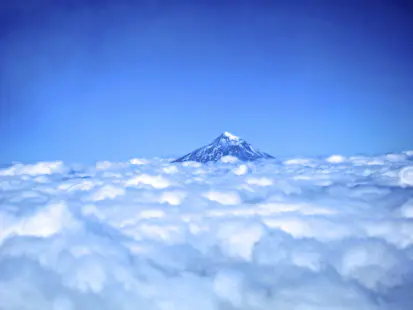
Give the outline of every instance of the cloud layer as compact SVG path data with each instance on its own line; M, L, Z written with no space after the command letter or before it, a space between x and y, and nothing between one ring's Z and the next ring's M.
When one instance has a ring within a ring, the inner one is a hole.
M94 167L71 167L62 162L43 162L30 165L16 164L0 170L0 309L51 309L55 310L92 309L201 310L224 309L280 309L284 310L341 309L413 309L413 152L373 157L345 157L338 155L322 158L290 158L282 162L272 161L244 163L231 159L206 165L196 163L172 164L162 159L134 159L124 163L99 162Z

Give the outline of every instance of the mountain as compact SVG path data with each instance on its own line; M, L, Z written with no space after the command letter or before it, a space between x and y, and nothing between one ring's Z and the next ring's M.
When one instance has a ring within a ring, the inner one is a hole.
M171 162L176 163L190 161L194 161L204 163L211 161L215 162L219 160L224 156L232 156L244 161L253 161L259 159L270 159L275 158L270 155L253 148L252 146L242 139L227 132L224 132L211 143Z

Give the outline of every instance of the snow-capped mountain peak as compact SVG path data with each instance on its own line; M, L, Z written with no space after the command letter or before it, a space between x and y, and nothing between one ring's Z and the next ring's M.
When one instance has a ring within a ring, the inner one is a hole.
M224 144L229 144L234 145L242 143L244 140L228 132L224 132L213 141L210 145L214 143L214 142Z
M228 139L236 141L240 140L241 139L237 136L233 135L232 134L228 132L224 132L223 134L224 136L230 138Z
M259 159L268 159L275 158L270 155L262 152L254 148L244 140L228 132L224 132L209 144L173 161L174 162L196 161L204 163L212 161L217 161L226 156L231 156L243 161L253 161Z

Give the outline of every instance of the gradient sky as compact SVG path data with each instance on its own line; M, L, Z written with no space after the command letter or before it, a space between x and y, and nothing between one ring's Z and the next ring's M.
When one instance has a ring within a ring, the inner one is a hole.
M137 1L17 0L0 2L0 138L1 142L0 163L15 161L61 160L81 162L100 160L123 160L133 157L182 155L209 142L224 131L239 135L256 147L275 156L381 153L413 150L413 1L256 1L250 0L212 1Z

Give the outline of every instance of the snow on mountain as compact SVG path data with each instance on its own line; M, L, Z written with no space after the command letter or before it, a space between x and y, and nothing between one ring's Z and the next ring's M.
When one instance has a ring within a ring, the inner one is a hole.
M253 148L252 146L242 139L228 132L224 132L209 144L173 161L174 162L179 162L194 161L204 163L212 161L215 162L226 156L231 156L243 161L253 161L259 159L270 159L275 158L270 155Z
M240 138L236 136L231 134L232 133L226 132L223 133L224 136L229 138L231 140L238 141Z

